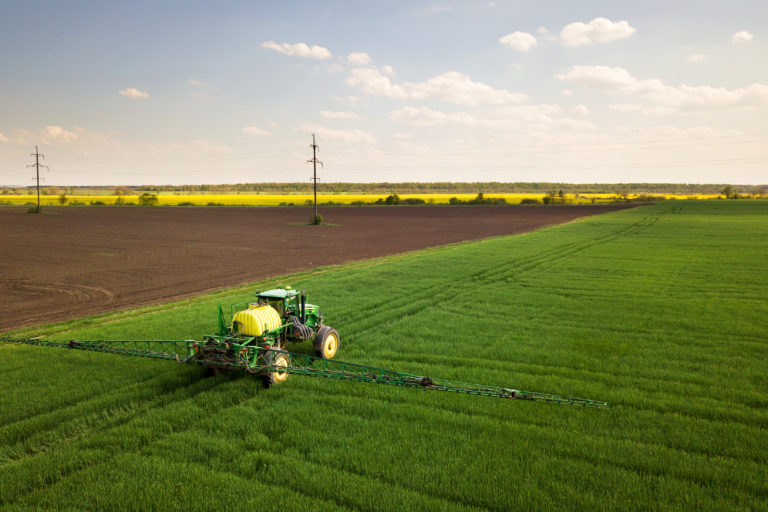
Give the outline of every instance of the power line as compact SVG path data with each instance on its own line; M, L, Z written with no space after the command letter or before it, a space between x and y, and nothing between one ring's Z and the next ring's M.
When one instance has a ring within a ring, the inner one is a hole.
M485 155L509 156L556 152L563 153L603 153L613 151L656 151L662 149L686 149L702 147L707 148L717 146L734 146L749 144L762 144L766 141L761 139L705 142L709 139L721 139L741 136L728 136L724 137L709 137L677 139L612 142L573 144L537 144L526 147L521 146L483 149ZM109 164L130 163L141 164L168 161L193 164L197 163L206 164L217 162L237 161L247 157L274 158L287 159L286 151L269 150L261 152L249 151L226 155L210 155L195 157L128 157L124 158L104 157L80 157L64 156L59 158L66 163L92 163ZM386 151L387 155L398 156L420 155L424 153L415 149L393 148ZM453 150L440 151L444 155L463 155L465 151ZM0 158L0 162L11 161L11 158L5 159ZM671 144L679 141L692 143ZM340 147L339 152L348 148Z
M746 144L763 144L768 131L738 134L685 137L672 137L661 139L651 139L574 143L568 144L556 143L534 143L526 147L518 144L513 147L489 148L483 150L486 155L504 156L549 153L555 150L560 153L581 153L615 151L656 151L662 149L685 149L701 147L724 146L733 147ZM214 155L209 154L196 156L127 156L123 157L105 156L101 157L95 156L80 157L76 156L58 156L57 161L68 163L98 163L105 164L134 163L138 164L171 161L190 164L235 161L248 157L267 158L281 157L288 158L290 151L273 148L259 151L245 151L228 154ZM394 156L422 155L422 152L406 148L391 148L385 153ZM448 149L440 153L444 155L462 155L464 151ZM14 157L0 157L0 163L12 161ZM341 151L348 149L342 146L335 149Z

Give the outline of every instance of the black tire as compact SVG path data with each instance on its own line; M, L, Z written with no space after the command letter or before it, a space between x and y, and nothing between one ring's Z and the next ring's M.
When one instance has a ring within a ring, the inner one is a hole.
M335 355L338 349L339 343L339 336L336 330L328 326L322 326L317 333L314 340L314 346L317 356L326 359L332 359Z
M273 352L270 351L265 357L269 365L273 367L289 367L289 358L286 354ZM277 371L270 371L265 375L264 382L266 387L283 383L290 375L286 372Z

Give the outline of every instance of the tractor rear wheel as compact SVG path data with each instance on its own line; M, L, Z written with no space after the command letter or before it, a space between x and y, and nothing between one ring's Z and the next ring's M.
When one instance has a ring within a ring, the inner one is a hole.
M328 326L322 326L318 331L314 340L314 347L318 356L324 359L332 359L335 355L338 349L339 343L339 336L336 330Z
M268 386L279 384L284 382L290 374L279 368L287 368L289 365L289 358L286 354L271 352L267 355L267 359L271 368L274 368L268 372L265 379L265 384Z

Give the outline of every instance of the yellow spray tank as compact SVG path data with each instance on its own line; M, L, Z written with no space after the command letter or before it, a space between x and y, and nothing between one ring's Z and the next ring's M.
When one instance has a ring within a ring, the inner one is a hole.
M265 330L271 330L279 328L282 324L282 320L277 310L270 306L265 305L263 306L251 306L251 308L237 312L234 316L232 322L232 331L242 335L253 336L260 336Z
M286 350L288 343L297 343L312 340L316 355L324 359L334 358L339 346L339 334L335 329L323 323L323 316L318 306L307 303L305 293L286 287L257 292L256 301L231 305L231 309L234 313L228 327L224 315L223 310L219 307L219 336L229 344L224 354L217 353L226 359L235 356L244 357L244 354L231 352L230 347L238 347L242 353L243 346L251 359L248 363L252 366L262 368L265 364L276 365L268 359L276 356L276 352L265 353L260 349ZM288 376L286 372L278 372L270 371L271 379Z

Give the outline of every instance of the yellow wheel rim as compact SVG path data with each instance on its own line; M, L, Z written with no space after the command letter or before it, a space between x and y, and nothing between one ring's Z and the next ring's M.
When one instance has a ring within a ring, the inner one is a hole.
M287 379L289 374L283 370L272 370L271 377L273 383L282 383ZM288 368L288 360L287 356L280 354L275 360L272 364L273 367L284 368Z
M325 358L332 358L335 354L337 350L338 346L338 339L335 334L331 333L326 338L323 351Z

